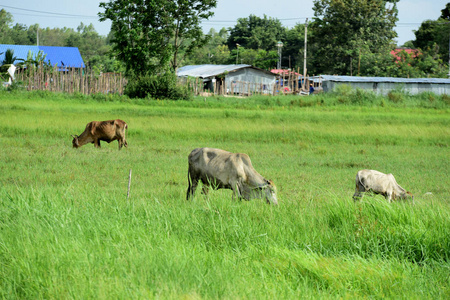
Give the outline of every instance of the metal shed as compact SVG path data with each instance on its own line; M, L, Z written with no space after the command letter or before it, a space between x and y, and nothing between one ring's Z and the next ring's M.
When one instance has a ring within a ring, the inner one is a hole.
M177 77L194 77L203 79L204 87L215 93L238 94L246 94L257 93L272 94L276 83L276 75L268 71L244 64L240 64L238 65L190 65L179 68L177 72Z
M431 92L439 95L444 94L450 94L450 79L438 78L405 78L383 77L366 77L346 76L322 75L312 80L321 80L324 92L332 91L335 87L342 84L346 84L358 89L370 90L378 94L386 94L393 90L399 90L407 92L411 94L416 94L424 92Z

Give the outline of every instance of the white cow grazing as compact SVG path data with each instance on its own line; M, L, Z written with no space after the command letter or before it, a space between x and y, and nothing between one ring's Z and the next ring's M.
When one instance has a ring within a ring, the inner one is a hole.
M268 203L278 204L276 193L276 188L272 181L267 180L254 169L248 155L241 153L233 153L219 149L207 148L196 148L190 154L188 158L189 167L188 172L188 179L189 185L187 191L187 200L194 195L196 189L199 181L203 182L203 193L207 194L209 185L215 189L219 189L224 188L233 190L233 200L236 196L248 200L255 198L265 198Z
M362 198L364 192L372 191L376 194L380 194L384 196L389 203L393 200L400 199L414 198L412 194L401 187L396 181L392 174L385 174L375 170L365 170L367 169L358 171L356 178L356 188L354 193L353 198L356 201Z

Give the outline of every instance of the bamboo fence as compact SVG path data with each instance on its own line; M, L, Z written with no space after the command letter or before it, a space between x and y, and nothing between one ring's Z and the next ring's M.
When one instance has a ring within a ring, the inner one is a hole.
M89 95L89 94L104 93L102 94L114 93L122 95L127 82L126 78L120 73L107 73L97 74L90 69L74 68L67 68L59 71L58 67L51 68L42 66L36 67L32 66L28 68L18 70L15 75L15 80L23 83L27 90L44 90L54 92L79 93Z
M42 90L54 92L79 93L87 95L100 93L107 94L112 93L122 95L125 87L127 83L127 79L120 73L106 73L96 74L92 69L74 68L68 68L61 70L57 67L52 68L41 65L38 67L33 66L16 71L15 80L21 82L29 90ZM192 91L194 95L230 95L237 96L292 94L304 94L308 92L309 88L310 78L308 77L303 81L297 73L287 70L277 76L277 80L275 84L266 84L254 82L238 81L226 82L224 78L218 77L211 83L205 83L202 78L195 78L191 77L179 79L179 83L187 86ZM317 82L313 85L317 86Z

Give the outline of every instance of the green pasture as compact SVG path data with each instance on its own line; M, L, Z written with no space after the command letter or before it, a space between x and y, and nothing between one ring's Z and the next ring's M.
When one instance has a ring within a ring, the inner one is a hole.
M0 299L261 299L340 298L450 299L450 188L449 183L450 105L448 97L429 94L414 97L398 93L385 97L341 91L341 95L318 95L305 97L197 98L192 101L133 100L101 95L90 97L18 92L0 92ZM198 193L193 201L186 201L187 177L187 156L196 147L213 147L248 154L256 170L277 185L280 206L267 205L263 200L232 201L230 190L211 191L207 197ZM356 171L366 168L394 174L398 183L415 195L415 204L408 202L387 203L382 196L366 195L359 204L352 201ZM116 140L97 149L91 144L73 150L70 135L81 133L88 122L120 118L128 123L127 147L118 152ZM130 168L132 170L130 198L127 194Z

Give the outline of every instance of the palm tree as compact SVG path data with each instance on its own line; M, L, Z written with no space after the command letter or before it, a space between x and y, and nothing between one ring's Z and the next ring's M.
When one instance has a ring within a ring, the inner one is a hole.
M2 65L9 65L13 64L17 61L25 61L22 59L20 59L15 56L14 55L14 50L10 49L7 49L5 53L5 57L3 61L2 60Z
M22 59L18 58L15 56L14 55L14 50L10 49L7 49L5 53L5 55L4 59L1 63L0 72L0 77L3 82L5 76L7 78L11 77L14 78L8 73L8 69L17 61L25 61ZM3 53L0 54L1 56Z

